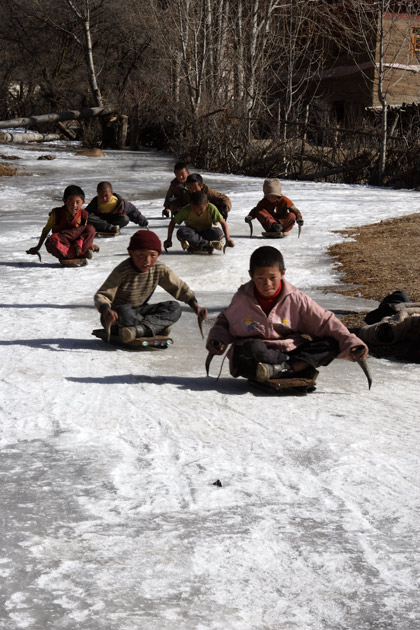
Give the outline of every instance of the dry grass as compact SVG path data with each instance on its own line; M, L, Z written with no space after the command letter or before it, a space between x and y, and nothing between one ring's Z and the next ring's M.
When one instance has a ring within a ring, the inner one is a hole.
M6 164L0 163L0 176L11 176L16 174L18 170L17 168L13 167L10 166Z
M338 231L340 233L355 239L336 244L329 248L328 252L340 266L344 282L352 284L354 288L341 290L344 295L361 295L365 298L381 301L386 295L396 290L405 290L411 301L420 302L420 212L402 217L386 220L375 224ZM349 327L360 327L363 314L359 317L347 317L342 320Z

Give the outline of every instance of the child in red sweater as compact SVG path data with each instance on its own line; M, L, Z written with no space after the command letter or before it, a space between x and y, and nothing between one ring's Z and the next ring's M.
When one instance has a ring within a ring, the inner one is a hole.
M95 237L95 227L87 224L88 213L82 209L85 199L84 191L78 186L70 185L65 190L63 196L63 207L54 208L50 213L48 221L43 229L37 246L30 248L26 253L36 255L47 237L45 245L48 252L60 260L67 259L74 259L83 257L92 258L92 252L99 251L98 247L92 243ZM48 239L47 236L52 229L52 234Z
M263 186L264 197L244 220L249 223L256 217L266 232L273 232L282 233L285 237L297 221L298 225L303 225L302 215L292 201L282 194L282 187L279 179L265 179Z

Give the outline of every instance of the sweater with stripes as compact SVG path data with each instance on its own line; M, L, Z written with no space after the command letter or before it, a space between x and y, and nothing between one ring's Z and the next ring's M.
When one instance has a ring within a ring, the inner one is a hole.
M195 297L194 292L172 270L159 260L145 273L139 272L130 257L117 266L111 273L96 293L94 297L94 302L98 311L102 311L105 306L115 307L129 303L136 307L141 306L149 301L157 286L161 287L176 299L189 304Z

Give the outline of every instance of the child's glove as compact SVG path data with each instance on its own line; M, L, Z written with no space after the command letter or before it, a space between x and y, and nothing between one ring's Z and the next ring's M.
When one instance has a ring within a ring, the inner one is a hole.
M249 224L250 223L251 223L253 219L251 215L247 215L244 220L245 220L245 222Z
M298 222L296 223L301 226L305 223L304 222L302 217L298 217L296 222Z
M226 344L225 344L219 340L215 339L211 339L211 340L207 342L206 347L208 351L212 354L216 354L219 355L223 354L226 348Z

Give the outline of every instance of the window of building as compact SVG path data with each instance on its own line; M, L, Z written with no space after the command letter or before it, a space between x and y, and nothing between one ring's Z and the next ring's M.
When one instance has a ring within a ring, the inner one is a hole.
M419 54L420 52L420 27L411 27L411 54L414 56Z

